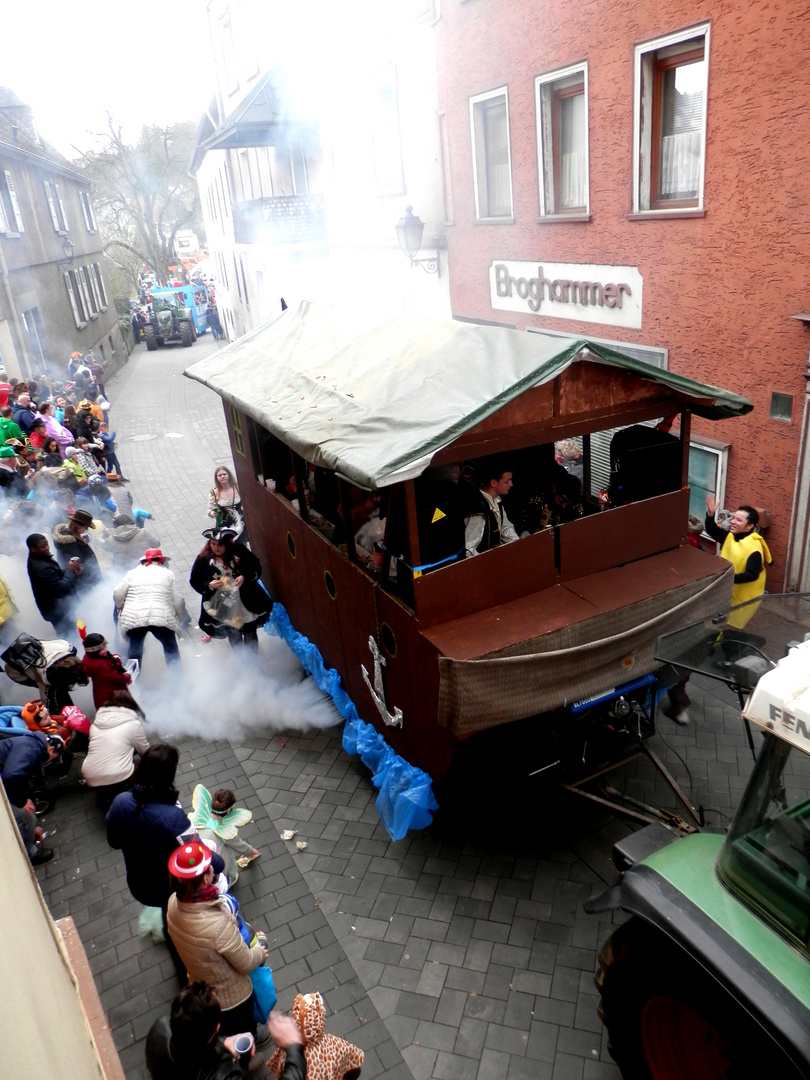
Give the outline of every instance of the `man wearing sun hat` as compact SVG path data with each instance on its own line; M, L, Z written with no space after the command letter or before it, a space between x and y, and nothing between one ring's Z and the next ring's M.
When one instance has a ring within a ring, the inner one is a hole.
M178 883L178 889L169 901L167 919L169 934L192 980L202 980L216 987L222 1009L220 1032L224 1036L248 1031L256 1038L257 1026L253 1011L253 988L250 972L264 964L267 956L266 940L262 935L254 946L248 946L241 935L236 917L222 900L214 880L224 871L224 860L198 839L180 845L168 860L169 872Z
M179 662L180 658L176 635L191 619L175 576L166 564L170 558L159 548L147 548L138 566L129 571L114 590L114 601L118 617L119 631L128 637L128 659L142 661L144 640L150 632L162 645L167 663Z

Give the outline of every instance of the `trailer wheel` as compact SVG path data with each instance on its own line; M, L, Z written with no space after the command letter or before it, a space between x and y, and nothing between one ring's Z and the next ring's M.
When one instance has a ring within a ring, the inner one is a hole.
M145 325L142 330L144 341L148 351L156 351L158 347L155 330L153 326L149 325Z
M600 968L595 979L601 998L599 1013L609 1034L609 1051L627 1080L761 1080L763 1060L768 1062L768 1071L782 1080L798 1080L800 1074L766 1033L758 1031L749 1013L712 979L694 959L655 928L636 918L623 925L606 944L599 957Z
M182 322L180 325L180 339L183 347L190 347L194 341L194 335L193 330L188 322Z

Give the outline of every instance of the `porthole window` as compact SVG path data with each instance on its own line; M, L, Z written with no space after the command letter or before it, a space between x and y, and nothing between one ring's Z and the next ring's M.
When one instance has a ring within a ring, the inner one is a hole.
M392 629L387 623L382 623L380 634L382 644L385 651L392 659L396 656L397 648L396 638Z
M290 554L293 559L295 559L297 554L296 549L295 541L290 531L286 532L286 540L288 549Z
M330 597L334 600L336 596L336 585L333 576L330 571L324 571L324 579L327 591Z

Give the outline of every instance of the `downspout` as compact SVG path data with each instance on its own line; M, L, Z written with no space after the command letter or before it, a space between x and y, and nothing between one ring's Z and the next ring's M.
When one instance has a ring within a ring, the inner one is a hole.
M810 543L810 356L809 352L804 373L805 383L804 405L799 445L795 484L791 514L791 527L786 555L785 591L802 591L807 588L810 581L810 566L808 562L808 547ZM810 314L802 313L791 317L810 327Z
M11 288L6 261L2 245L0 245L0 275L12 324L16 332L17 340L24 362L25 371L20 373L27 377L31 376L32 370L24 336L17 312Z

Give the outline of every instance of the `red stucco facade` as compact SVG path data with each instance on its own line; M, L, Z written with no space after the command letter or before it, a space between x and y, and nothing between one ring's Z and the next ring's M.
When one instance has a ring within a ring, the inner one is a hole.
M810 3L712 0L704 6L685 0L663 5L645 0L616 0L613 4L546 2L529 6L520 0L444 0L437 28L440 101L446 124L453 216L446 229L453 315L668 348L670 370L741 392L756 406L749 417L714 425L696 418L693 433L730 442L725 505L747 502L767 507L772 518L767 537L775 560L768 587L779 587L784 574L801 432L810 331L790 316L810 309L810 71L806 58L806 28L810 23ZM633 177L634 46L699 24L710 25L703 216L631 220ZM488 267L495 260L637 267L644 283L641 329L621 328L492 309ZM535 77L587 61L590 221L539 221L538 148ZM513 220L495 223L476 222L469 98L502 86L508 87ZM769 418L772 392L793 396L791 422Z

